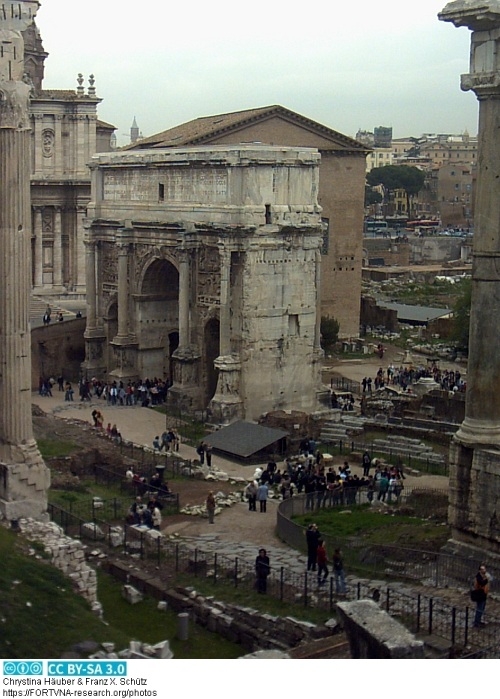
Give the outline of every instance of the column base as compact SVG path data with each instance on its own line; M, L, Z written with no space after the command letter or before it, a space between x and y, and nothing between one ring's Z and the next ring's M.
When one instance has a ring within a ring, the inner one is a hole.
M94 329L85 331L85 360L81 366L83 371L87 378L95 378L99 380L105 380L107 376L107 369L105 357L105 351L106 337L102 334L102 330L98 329Z
M131 381L135 381L140 379L136 365L137 352L138 344L131 342L131 337L124 337L116 336L110 344L113 350L116 367L109 373L109 377L114 380L126 382Z
M3 518L11 520L27 517L42 521L48 521L47 504L48 506L47 492L50 485L50 471L44 462L35 441L31 439L29 443L21 445L1 445L0 450L0 513Z
M455 439L464 444L470 446L476 445L491 446L500 448L500 423L491 421L481 420L466 417L455 435Z
M221 424L228 424L244 417L244 406L239 392L241 369L241 362L238 356L232 355L219 356L214 362L214 366L219 372L216 392L210 402L209 406L210 422Z

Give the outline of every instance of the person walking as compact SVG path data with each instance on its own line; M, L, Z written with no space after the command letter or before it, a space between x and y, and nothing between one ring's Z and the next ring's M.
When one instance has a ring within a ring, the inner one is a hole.
M259 502L260 508L260 512L266 512L267 502L269 489L268 488L267 483L262 483L258 486L257 493L257 499Z
M336 594L345 594L346 590L345 577L343 565L343 560L341 550L337 548L334 553L333 559L332 560L335 577L336 587Z
M363 475L365 477L369 477L370 473L371 462L371 458L369 452L365 450L365 451L362 457Z
M245 493L248 501L249 511L256 511L256 502L258 489L256 483L252 479L245 489Z
M206 505L208 516L209 524L214 524L214 519L216 504L215 497L212 491L210 491L207 497L206 501Z
M263 594L267 593L267 578L270 573L270 560L265 549L261 548L255 562L256 584L258 593Z
M317 573L318 587L319 587L325 584L328 577L329 573L327 565L327 554L323 539L320 538L318 541L317 556L317 567L318 565Z
M477 628L482 627L486 625L482 618L485 610L489 587L490 577L484 564L481 564L475 577L474 580L473 590L471 592L471 599L476 602L476 611L473 626Z

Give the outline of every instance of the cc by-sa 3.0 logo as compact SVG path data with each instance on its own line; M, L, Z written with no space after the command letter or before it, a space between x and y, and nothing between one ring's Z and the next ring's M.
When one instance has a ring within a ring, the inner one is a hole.
M3 661L3 675L14 676L26 675L30 676L35 675L43 675L43 664L38 661Z

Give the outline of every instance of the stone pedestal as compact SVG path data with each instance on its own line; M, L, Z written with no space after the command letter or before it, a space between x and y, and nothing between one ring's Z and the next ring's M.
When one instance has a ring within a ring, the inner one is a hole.
M116 337L110 344L113 349L115 368L109 374L110 379L126 383L129 381L135 381L140 378L137 371L136 365L137 347L137 343L131 343L129 339Z
M204 408L204 397L201 390L199 378L201 357L199 352L193 347L187 347L183 348L179 348L172 354L173 366L173 385L168 392L168 400L169 404L178 409L187 412L201 410Z
M241 370L241 364L240 359L232 355L218 357L213 364L218 371L218 379L216 392L209 405L209 410L212 422L220 424L227 424L243 418L243 402L239 393Z
M86 358L82 365L82 370L88 378L94 377L100 380L107 379L107 360L105 356L106 344L106 337L101 330L95 330L91 331L87 330L85 333L85 354Z

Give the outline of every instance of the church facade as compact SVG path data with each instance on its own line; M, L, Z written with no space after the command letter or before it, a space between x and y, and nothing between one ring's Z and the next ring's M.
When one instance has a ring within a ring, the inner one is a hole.
M36 24L32 24L23 34L25 45L25 79L31 86L30 116L31 136L32 278L32 286L34 294L50 297L61 295L85 299L85 261L83 220L90 197L90 174L87 164L94 152L111 150L114 127L97 119L97 108L101 100L97 97L93 75L85 86L83 76L79 76L76 90L43 90L44 62L47 56Z
M85 369L87 376L126 382L140 378L171 377L170 400L189 411L208 409L214 422L226 423L238 418L254 419L273 409L315 410L321 388L320 308L321 256L324 229L318 197L320 155L316 149L251 145L139 150L96 155L92 160L92 197L86 222L87 316Z

